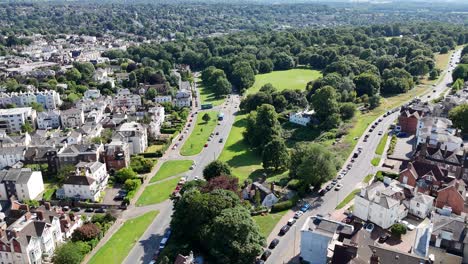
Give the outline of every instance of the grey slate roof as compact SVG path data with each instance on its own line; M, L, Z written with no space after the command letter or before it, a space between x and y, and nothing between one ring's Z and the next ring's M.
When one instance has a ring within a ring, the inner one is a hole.
M91 184L95 181L93 179L85 176L70 176L64 183L64 184L75 185L93 185Z
M31 169L27 169L24 168L20 169L10 169L6 171L0 171L0 181L11 181L20 184L26 184L29 180L31 178L32 174L33 173Z

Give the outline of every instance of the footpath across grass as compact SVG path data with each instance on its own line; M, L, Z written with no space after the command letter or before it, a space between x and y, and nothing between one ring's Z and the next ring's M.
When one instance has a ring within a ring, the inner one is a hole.
M163 163L160 168L155 175L151 178L150 183L162 180L179 174L185 172L189 170L193 162L194 161L188 160L171 160Z
M160 211L152 211L138 217L127 220L102 248L90 259L89 264L114 263L122 263L125 258L138 240L143 234L158 214Z
M141 195L136 203L137 206L143 206L160 203L170 198L170 196L176 187L181 177L176 178L172 179L158 183L147 185L145 189Z
M208 144L208 139L210 135L213 131L216 126L218 121L217 119L218 111L201 111L197 116L195 127L191 134L187 140L184 144L181 149L180 154L184 156L192 156L197 154L201 152L207 142ZM207 122L203 121L202 117L207 112L211 119Z
M253 220L257 223L260 229L261 234L266 238L267 238L277 224L281 219L288 211L289 210L285 210L280 212L267 214L268 215L262 215L252 216Z
M296 89L305 90L308 82L316 79L322 76L321 72L319 71L307 69L290 69L292 70L280 71L274 71L270 73L264 74L259 74L255 76L255 82L253 86L247 90L247 94L253 94L259 91L262 86L268 83L270 83L280 91L287 89Z

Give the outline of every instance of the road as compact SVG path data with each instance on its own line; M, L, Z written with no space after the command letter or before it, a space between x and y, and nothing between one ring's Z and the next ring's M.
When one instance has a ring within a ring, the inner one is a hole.
M363 151L354 162L352 167L342 180L343 188L339 191L331 190L322 197L313 197L305 200L312 205L312 209L305 213L284 236L280 237L280 241L266 262L267 264L290 263L298 263L298 256L300 252L300 230L308 217L318 214L327 215L333 212L338 204L350 193L355 189L362 186L362 180L369 174L377 172L378 168L371 165L371 161L375 156L375 151L379 143L382 136L377 135L379 131L387 132L390 126L398 116L398 111L386 117L379 117L383 119L371 133L367 132L362 135L355 147L352 153L356 152L358 147L362 147ZM460 60L461 50L458 50L450 61L449 66L440 74L445 74L440 82L421 98L424 102L429 101L438 97L447 91L447 85L452 83L451 71L454 69L454 65ZM286 224L287 219L282 219L275 228L273 232L278 232L281 227ZM279 237L272 233L267 241L269 244L274 237ZM363 142L365 134L369 134L368 142ZM343 169L350 163L351 156L344 164Z
M188 180L194 180L196 176L202 178L203 168L212 161L217 159L223 149L235 119L235 114L238 110L240 99L238 95L231 94L222 105L217 106L209 110L216 110L224 113L224 120L219 121L219 125L216 126L213 133L219 133L219 135L215 135L211 141L207 142L208 146L203 149L200 153L194 156L181 156L179 151L193 130L196 118L196 116L193 117L193 121L191 127L186 127L183 129L188 129L182 141L176 139L162 158L159 160L158 165L151 174L153 175L158 170L161 164L168 160L180 160L187 159L195 161L195 169L182 174L186 175ZM165 232L169 226L171 219L173 205L171 201L166 201L158 205L141 207L130 206L124 217L129 218L128 215L136 216L135 210L140 214L150 210L160 210L159 214L132 249L126 258L123 263L129 264L140 263L149 263L153 257ZM198 112L198 115L203 114L204 110L194 108L191 112ZM219 143L219 138L223 138L223 142ZM172 148L177 143L179 147ZM197 105L200 106L200 100ZM199 100L199 95L196 100ZM198 95L198 89L196 89Z

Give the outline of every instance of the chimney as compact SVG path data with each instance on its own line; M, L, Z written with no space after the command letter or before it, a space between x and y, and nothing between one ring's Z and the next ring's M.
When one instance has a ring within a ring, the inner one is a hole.
M31 219L31 214L28 210L28 212L26 212L24 216L26 222L27 221Z
M44 216L43 211L38 211L40 210L36 211L37 220L42 221L44 220Z
M444 157L445 157L448 149L447 144L444 144L444 154L443 152Z
M51 210L51 206L50 202L44 202L44 206L46 210L50 211Z
M370 263L373 264L378 264L380 263L379 258L376 254L376 250L374 249L370 259Z

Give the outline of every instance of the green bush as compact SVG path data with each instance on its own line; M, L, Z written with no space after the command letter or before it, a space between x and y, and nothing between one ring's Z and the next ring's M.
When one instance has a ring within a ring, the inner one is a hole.
M397 138L394 134L391 138L390 144L388 149L387 152L388 155L392 155L394 152L397 141Z
M299 188L301 184L301 180L297 179L293 179L291 180L287 183L288 187L292 190L298 190L298 188Z
M392 225L391 230L392 234L396 236L397 238L401 238L401 235L406 234L406 232L407 230L405 225L399 223Z
M376 181L380 181L383 182L384 177L388 177L395 180L399 178L399 174L395 173L388 172L382 171L378 171L376 174L375 179Z
M277 203L272 206L271 211L272 213L287 210L293 207L295 204L292 200L288 200L286 201Z

